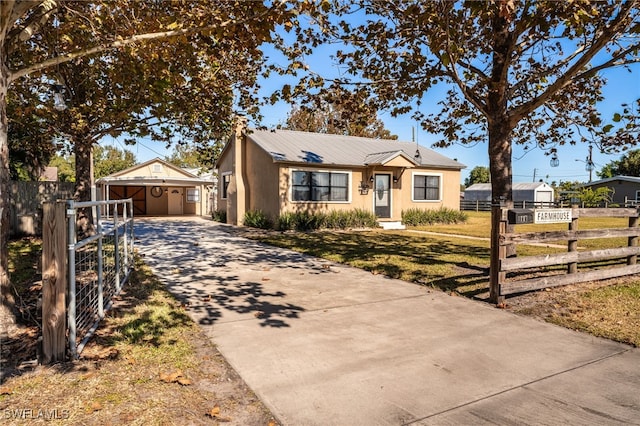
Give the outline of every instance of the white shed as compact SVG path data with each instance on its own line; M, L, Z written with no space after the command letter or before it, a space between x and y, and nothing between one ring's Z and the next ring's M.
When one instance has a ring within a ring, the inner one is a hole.
M532 182L528 183L513 183L513 199L514 203L553 203L554 201L554 188L543 182ZM469 186L464 192L464 201L486 201L490 202L492 199L491 183L479 183Z

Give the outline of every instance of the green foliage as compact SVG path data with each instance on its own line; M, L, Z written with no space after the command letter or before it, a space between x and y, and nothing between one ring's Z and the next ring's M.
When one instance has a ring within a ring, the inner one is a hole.
M616 176L640 176L640 150L633 150L626 153L618 160L614 160L607 164L597 173L600 178L610 178Z
M113 146L104 146L96 145L93 150L94 170L94 174L95 180L132 167L136 164L136 159L134 154L128 150L121 150Z
M325 220L325 215L322 213L310 213L305 211L303 212L291 212L283 213L278 219L277 224L277 228L283 231L288 230L307 231L320 229L323 225Z
M245 213L243 222L245 226L256 228L265 229L271 229L273 226L273 222L265 213L260 210L250 210Z
M465 186L468 187L476 183L490 183L490 171L488 167L480 166L475 166L470 172L469 177L465 179Z
M347 211L332 211L326 215L325 220L324 227L331 229L342 229L365 228L374 228L378 226L377 219L373 213L360 209L354 209Z
M222 223L227 223L227 215L226 210L217 210L212 213L212 220Z
M58 180L61 182L75 182L75 156L73 155L59 156L61 155L54 155L48 165L52 167L57 167L58 171Z
M290 230L305 231L317 230L325 228L332 229L374 228L378 226L376 218L374 214L361 209L355 209L346 211L333 211L326 213L292 212L283 213L277 220L277 228L282 231Z
M589 188L583 188L579 191L577 195L580 201L580 204L586 207L598 207L606 205L611 202L611 198L613 194L613 189L606 187L600 187L595 189Z
M409 226L417 226L439 224L453 224L467 221L468 215L462 211L446 208L441 208L437 210L429 210L414 208L402 212L402 222Z

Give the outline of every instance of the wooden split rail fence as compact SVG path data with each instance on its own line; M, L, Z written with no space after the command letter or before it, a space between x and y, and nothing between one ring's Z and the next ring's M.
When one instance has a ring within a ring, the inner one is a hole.
M499 210L499 215L493 214L493 222L492 255L490 281L490 300L495 303L503 303L505 296L518 293L552 287L612 278L640 273L640 266L637 261L640 250L638 239L640 235L639 218L640 208L578 208L574 206L570 210L571 214L567 231L554 231L518 233L514 232L515 226L509 222L509 209L501 207L493 207ZM555 243L559 241L567 241L567 252L530 256L507 256L510 247L514 249L519 244ZM579 218L594 217L628 218L628 226L620 228L592 229L579 230ZM591 239L606 239L626 237L626 246L590 250L579 249L578 242ZM551 274L522 279L507 278L507 273L534 271L538 276L541 268L566 265L566 274ZM593 262L614 260L620 259L614 266L609 265L600 267L590 266L588 270L579 271L579 264Z

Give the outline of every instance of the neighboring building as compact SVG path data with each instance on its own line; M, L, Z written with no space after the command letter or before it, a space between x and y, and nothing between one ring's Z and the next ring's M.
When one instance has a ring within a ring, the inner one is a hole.
M174 215L209 215L212 209L210 203L210 193L213 189L215 182L211 176L202 177L157 158L96 180L100 200L111 200L133 198L134 215L149 215L153 216Z
M56 167L46 166L43 171L40 177L40 181L49 181L54 182L58 181L58 168Z
M459 209L460 171L465 165L416 144L387 140L283 130L246 130L241 123L225 146L216 165L219 179L218 206L227 212L228 223L241 224L246 211L259 210L274 219L286 212L306 211L311 212L359 209L374 212L381 221L400 223L402 211L411 208L436 209L442 207Z
M612 190L611 197L611 202L623 205L633 204L636 205L640 204L640 177L626 176L616 176L614 177L595 181L581 185L582 188L591 188L595 190L602 187L606 187Z
M548 203L550 204L554 202L554 189L546 183L540 182L533 182L529 183L514 183L512 187L512 194L514 203L525 203L529 202L536 203ZM464 192L464 202L475 201L481 201L492 202L492 191L490 183L479 183L469 186Z

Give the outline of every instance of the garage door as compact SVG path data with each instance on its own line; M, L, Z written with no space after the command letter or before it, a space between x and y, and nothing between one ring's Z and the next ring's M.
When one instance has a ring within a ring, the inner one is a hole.
M142 186L109 186L109 200L118 200L130 198L133 200L133 207L134 215L146 215L146 187Z

